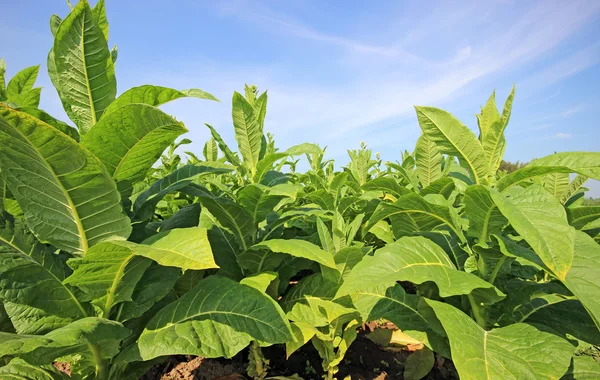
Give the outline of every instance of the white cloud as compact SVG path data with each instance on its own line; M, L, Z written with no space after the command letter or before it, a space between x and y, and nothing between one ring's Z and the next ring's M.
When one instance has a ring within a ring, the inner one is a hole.
M578 113L582 111L586 108L586 105L584 104L581 104L571 107L560 113L560 116L565 117Z
M553 136L560 139L570 139L572 136L572 134L566 133L557 133Z

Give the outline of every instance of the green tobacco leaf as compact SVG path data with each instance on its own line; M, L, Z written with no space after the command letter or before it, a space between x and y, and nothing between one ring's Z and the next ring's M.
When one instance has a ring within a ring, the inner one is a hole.
M0 368L0 378L7 380L68 380L71 378L67 374L59 371L51 365L37 366L32 365L21 359L15 358L10 361L6 366Z
M498 181L497 187L500 192L511 186L538 176L554 173L577 173L584 176L600 180L600 153L596 152L564 152L562 153L556 153L533 161L523 168L517 170Z
M425 300L433 309L446 332L450 343L452 358L461 379L556 379L566 372L569 366L574 347L567 341L550 333L543 332L528 324L519 323L489 331L483 329L464 313L451 305L431 300Z
M283 297L280 302L282 309L286 312L291 311L294 305L308 296L315 297L325 300L332 300L334 297L338 287L334 282L332 282L319 273L315 273L302 279L287 292Z
M163 267L153 262L145 271L135 287L131 295L131 302L125 302L120 305L118 309L117 318L119 321L124 322L139 317L152 308L156 303L164 298L168 293L172 291L175 284L181 275L181 269L172 267Z
M600 206L585 206L581 207L571 207L566 209L569 222L573 227L579 230L584 230L596 227L598 224L598 219L600 219Z
M276 272L263 272L258 274L257 274L246 277L240 281L240 284L249 286L254 288L264 293L267 292L267 288L271 285L271 283L277 279L278 275Z
M497 108L495 98L495 90L488 99L484 107L482 107L480 114L476 115L480 134L479 138L482 142L485 135L489 133L490 129L495 122L500 119L500 115Z
M67 112L74 117L73 121L78 127L81 134L85 134L100 118L104 111L115 98L116 94L116 82L114 67L103 31L96 23L92 10L87 1L80 1L66 18L61 23L56 34L53 50L56 77L60 95L63 103L69 106Z
M321 249L317 246L307 241L294 239L293 240L275 239L260 242L249 248L251 250L261 250L266 249L274 252L287 254L296 257L308 259L330 268L337 268L332 254Z
M156 205L162 200L165 195L179 190L193 182L194 179L205 174L216 174L232 172L233 168L228 165L215 162L202 162L204 163L186 165L176 170L163 178L156 181L146 190L137 197L133 205L134 214L133 219L141 221L151 219L154 213Z
M207 357L231 357L245 347L252 339L272 343L284 343L292 338L291 331L282 311L275 301L268 296L256 289L219 276L210 276L198 283L196 287L173 303L160 310L147 325L138 342L141 356L145 361L158 356L177 354L197 355Z
M416 193L412 193L401 197L394 203L381 202L362 231L364 236L377 222L390 217L392 224L392 228L396 237L399 237L421 231L428 231L437 226L444 224L451 228L461 240L465 240L463 234L459 227L455 225L448 206L431 203Z
M58 16L59 15L53 14L50 19L50 29L53 36L55 36L62 21L62 19Z
M560 380L594 380L600 378L600 366L593 357L589 356L574 356L570 367L566 374Z
M380 285L392 286L398 281L408 281L419 284L429 281L436 283L441 297L446 297L463 294L467 295L477 289L486 293L490 302L497 301L504 298L503 294L491 284L470 273L458 271L443 249L431 241L423 237L404 237L393 243L388 245L376 251L373 256L365 256L362 261L355 266L340 288L336 295L337 298Z
M219 148L223 153L228 162L237 167L238 171L242 174L246 171L242 166L241 162L236 154L233 152L231 150L216 130L210 124L205 124L209 129L213 138L214 138L217 143Z
M317 145L308 143L302 143L291 147L284 152L279 152L268 154L263 157L258 161L255 175L253 177L253 181L256 183L260 183L268 172L274 169L273 165L278 161L289 156L295 156L305 154L317 154L321 152L320 148Z
M488 168L484 151L482 145L472 132L458 120L453 116L445 111L430 107L420 107L415 107L417 112L418 120L424 135L431 141L435 143L441 153L457 156L470 170L473 174L476 183L480 183L488 174Z
M145 240L142 245L137 245L134 249L134 253L151 259L163 266L171 266L186 269L197 270L215 268L219 268L214 260L212 250L207 235L207 229L200 227L192 227L188 228L179 228L161 232Z
M4 59L5 58L0 58L0 101L2 101L6 100L6 84L5 80L6 70L6 65Z
M241 247L245 250L250 239L256 232L256 228L252 216L242 207L236 203L228 199L214 196L204 188L191 184L180 190L187 194L198 197L199 201L216 219L220 225L230 230L235 236Z
M132 293L145 271L152 262L148 259L134 255L133 248L109 242L102 242L89 249L84 258L69 259L68 264L75 271L63 283L77 287L83 293L79 298L85 301L90 301L101 309L105 318L109 318L111 309L119 303L132 300Z
M404 380L418 380L424 378L432 369L435 363L435 359L433 351L426 348L424 348L416 351L409 355L409 356L406 360L403 376Z
M561 335L566 338L573 336L580 340L594 344L600 344L600 331L587 311L583 306L580 301L572 298L568 298L559 294L541 294L530 297L531 299L518 306L515 312L515 321L538 325L548 326Z
M545 264L559 279L564 280L573 262L575 229L568 225L565 209L556 198L540 185L533 185L524 189L520 188L513 188L507 196L491 190L491 197L496 205L518 233L523 237Z
M180 135L188 131L184 125L162 111L151 106L136 104L132 104L123 107L109 114L95 125L82 139L81 144L88 149L101 160L114 180L118 182L125 182L130 186L144 179L147 172L158 159L166 148Z
M28 225L43 242L48 242L60 249L76 254L83 254L88 248L101 241L116 236L127 238L131 231L129 218L123 214L118 191L115 184L100 161L93 154L53 127L29 115L12 110L6 119L0 117L0 146L3 146L3 153L0 157L0 168L9 188L19 203L23 211Z
M588 177L581 175L577 175L570 184L568 189L567 190L563 195L561 199L561 203L566 204L572 196L573 196L581 189L584 184L588 179Z
M424 135L422 135L417 141L415 150L417 173L420 181L423 187L427 187L433 182L442 177L442 156L436 144Z
M35 88L31 90L23 92L10 99L11 102L23 107L38 107L39 105L41 92L41 88Z
M109 38L109 28L108 21L106 15L105 0L99 0L96 5L92 9L92 13L95 21L99 28L101 29L106 42Z
M19 107L18 111L24 112L34 117L55 128L65 134L71 137L75 140L79 142L80 138L78 131L74 128L67 124L61 121L56 119L44 111L39 109L35 107ZM6 117L6 114L10 112L4 105L0 105L0 115Z
M399 184L397 179L390 177L379 177L371 180L366 183L361 188L366 191L380 191L388 193L398 197L411 193L412 192ZM347 173L345 173L347 177Z
M503 229L508 223L507 219L503 216L501 212L496 206L490 194L490 190L486 187L482 185L474 185L468 187L465 193L465 215L469 221L469 227L467 232L468 236L474 237L478 239L480 244L485 244L488 240L489 236L493 234L500 234Z
M420 309L421 297L406 293L401 285L397 284L391 287L384 285L376 285L359 291L352 294L352 300L355 307L359 312L364 321L373 321L384 318L394 323L401 330L405 332L409 335L427 344L426 334L431 334L431 329L427 320Z
M54 330L42 336L7 334L2 332L3 338L0 344L0 356L7 355L24 358L29 364L43 365L51 363L58 358L74 354L79 354L72 359L79 366L78 361L89 362L93 365L93 360L109 359L119 352L119 342L130 334L130 330L123 327L120 323L95 317L88 317L73 322L63 327ZM97 368L92 367L92 372Z
M51 248L40 243L23 225L15 224L11 216L3 212L0 217L0 298L17 332L25 334L45 333L52 329L66 325L74 319L85 317L87 313L85 306L81 304L75 296L71 288L62 282L67 275L66 267L61 257L55 254Z
M335 249L331 233L329 229L320 217L316 217L316 223L317 231L321 245L325 251L329 252L333 254L335 253Z
M240 94L235 92L233 96L232 104L233 104L232 114L235 131L235 137L238 143L239 150L244 160L244 162L250 170L252 176L255 175L261 149L262 139L263 134L259 124L257 115L252 105Z
M118 97L107 108L104 113L103 117L127 105L137 103L156 107L174 100L185 97L192 97L217 101L219 100L210 94L198 89L178 90L165 87L150 85L143 85L138 87L134 87L126 91Z
M335 265L336 263L336 269L329 268L325 266L321 266L321 271L324 277L337 284L341 284L343 281L349 274L353 267L357 265L362 259L364 255L363 250L358 247L347 247L342 249L334 255Z
M502 115L498 115L495 103L486 105L482 111L482 117L477 119L480 123L480 131L482 128L482 121L484 125L483 128L488 130L481 134L481 142L486 156L486 160L489 174L494 175L498 169L505 151L506 143L504 132L508 124L510 118L514 96L515 88L514 85L505 103ZM494 108L497 117L495 119L494 111L486 112L490 107ZM491 124L488 123L493 120Z
M565 278L564 283L567 287L581 302L588 311L594 320L600 331L600 297L597 296L600 294L600 278L597 274L600 267L600 246L590 236L578 230L575 235L575 243L574 245L575 253L571 267Z
M563 194L567 192L569 188L569 183L570 181L568 173L552 173L542 177L542 184L552 195L558 199L562 199Z
M251 184L241 189L238 195L238 202L250 213L257 224L263 221L267 216L269 214L274 211L275 206L284 198L284 196L278 195L269 195L269 188L263 185Z
M25 92L31 91L38 75L40 66L39 65L26 68L19 72L10 80L6 89L6 95L9 101L12 101L18 104L14 99L21 94Z

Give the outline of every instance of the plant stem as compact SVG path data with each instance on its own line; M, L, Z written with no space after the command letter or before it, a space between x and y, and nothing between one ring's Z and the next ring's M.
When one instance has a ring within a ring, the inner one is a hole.
M96 367L96 380L109 380L109 369L106 362L102 357L100 350L97 346L88 343L88 347L92 353L94 362Z
M502 266L506 260L507 256L503 256L498 262L494 268L494 269L491 274L488 281L489 282L493 285L493 284L498 273Z
M474 318L479 325L484 328L486 327L486 323L485 320L481 314L478 306L475 301L471 294L467 296L470 303Z

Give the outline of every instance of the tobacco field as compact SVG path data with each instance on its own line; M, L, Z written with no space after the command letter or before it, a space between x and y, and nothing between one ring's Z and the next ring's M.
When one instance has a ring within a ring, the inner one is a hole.
M117 91L117 49L108 47L108 24L103 0L93 6L81 0L62 18L54 14L49 21L54 41L48 53L47 70L70 121L60 121L39 108L41 89L34 87L40 66L29 67L6 79L6 63L0 60L0 379L138 379L174 357L236 359L244 366L243 379L356 379L345 355L365 339L375 353L401 352L402 363L382 378L539 379L600 379L600 366L592 354L600 343L600 206L584 206L585 181L600 178L600 152L561 152L540 158L510 173L498 169L503 157L515 88L498 110L493 93L476 116L477 134L443 109L417 105L415 126L423 131L413 151L399 152L394 162L384 162L364 144L349 150L349 164L335 166L323 147L310 142L279 148L272 134L266 132L268 94L251 85L233 94L231 102L236 145L226 143L218 132L229 127L205 125L211 137L200 152L185 152L187 127L158 106L188 96L200 102L219 101L201 89L180 90L150 85ZM289 360L309 352L319 360L301 371L276 365L273 354ZM380 369L370 378L376 378L391 362L365 364ZM444 362L451 367L442 377L438 368Z

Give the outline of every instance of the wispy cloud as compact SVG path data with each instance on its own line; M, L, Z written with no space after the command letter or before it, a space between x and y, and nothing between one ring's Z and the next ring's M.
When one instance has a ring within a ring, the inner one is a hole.
M572 134L568 133L557 133L553 136L559 139L568 139L572 137Z
M584 110L585 110L586 106L585 104L578 104L578 105L571 107L560 113L560 116L565 117L575 114L576 114Z

